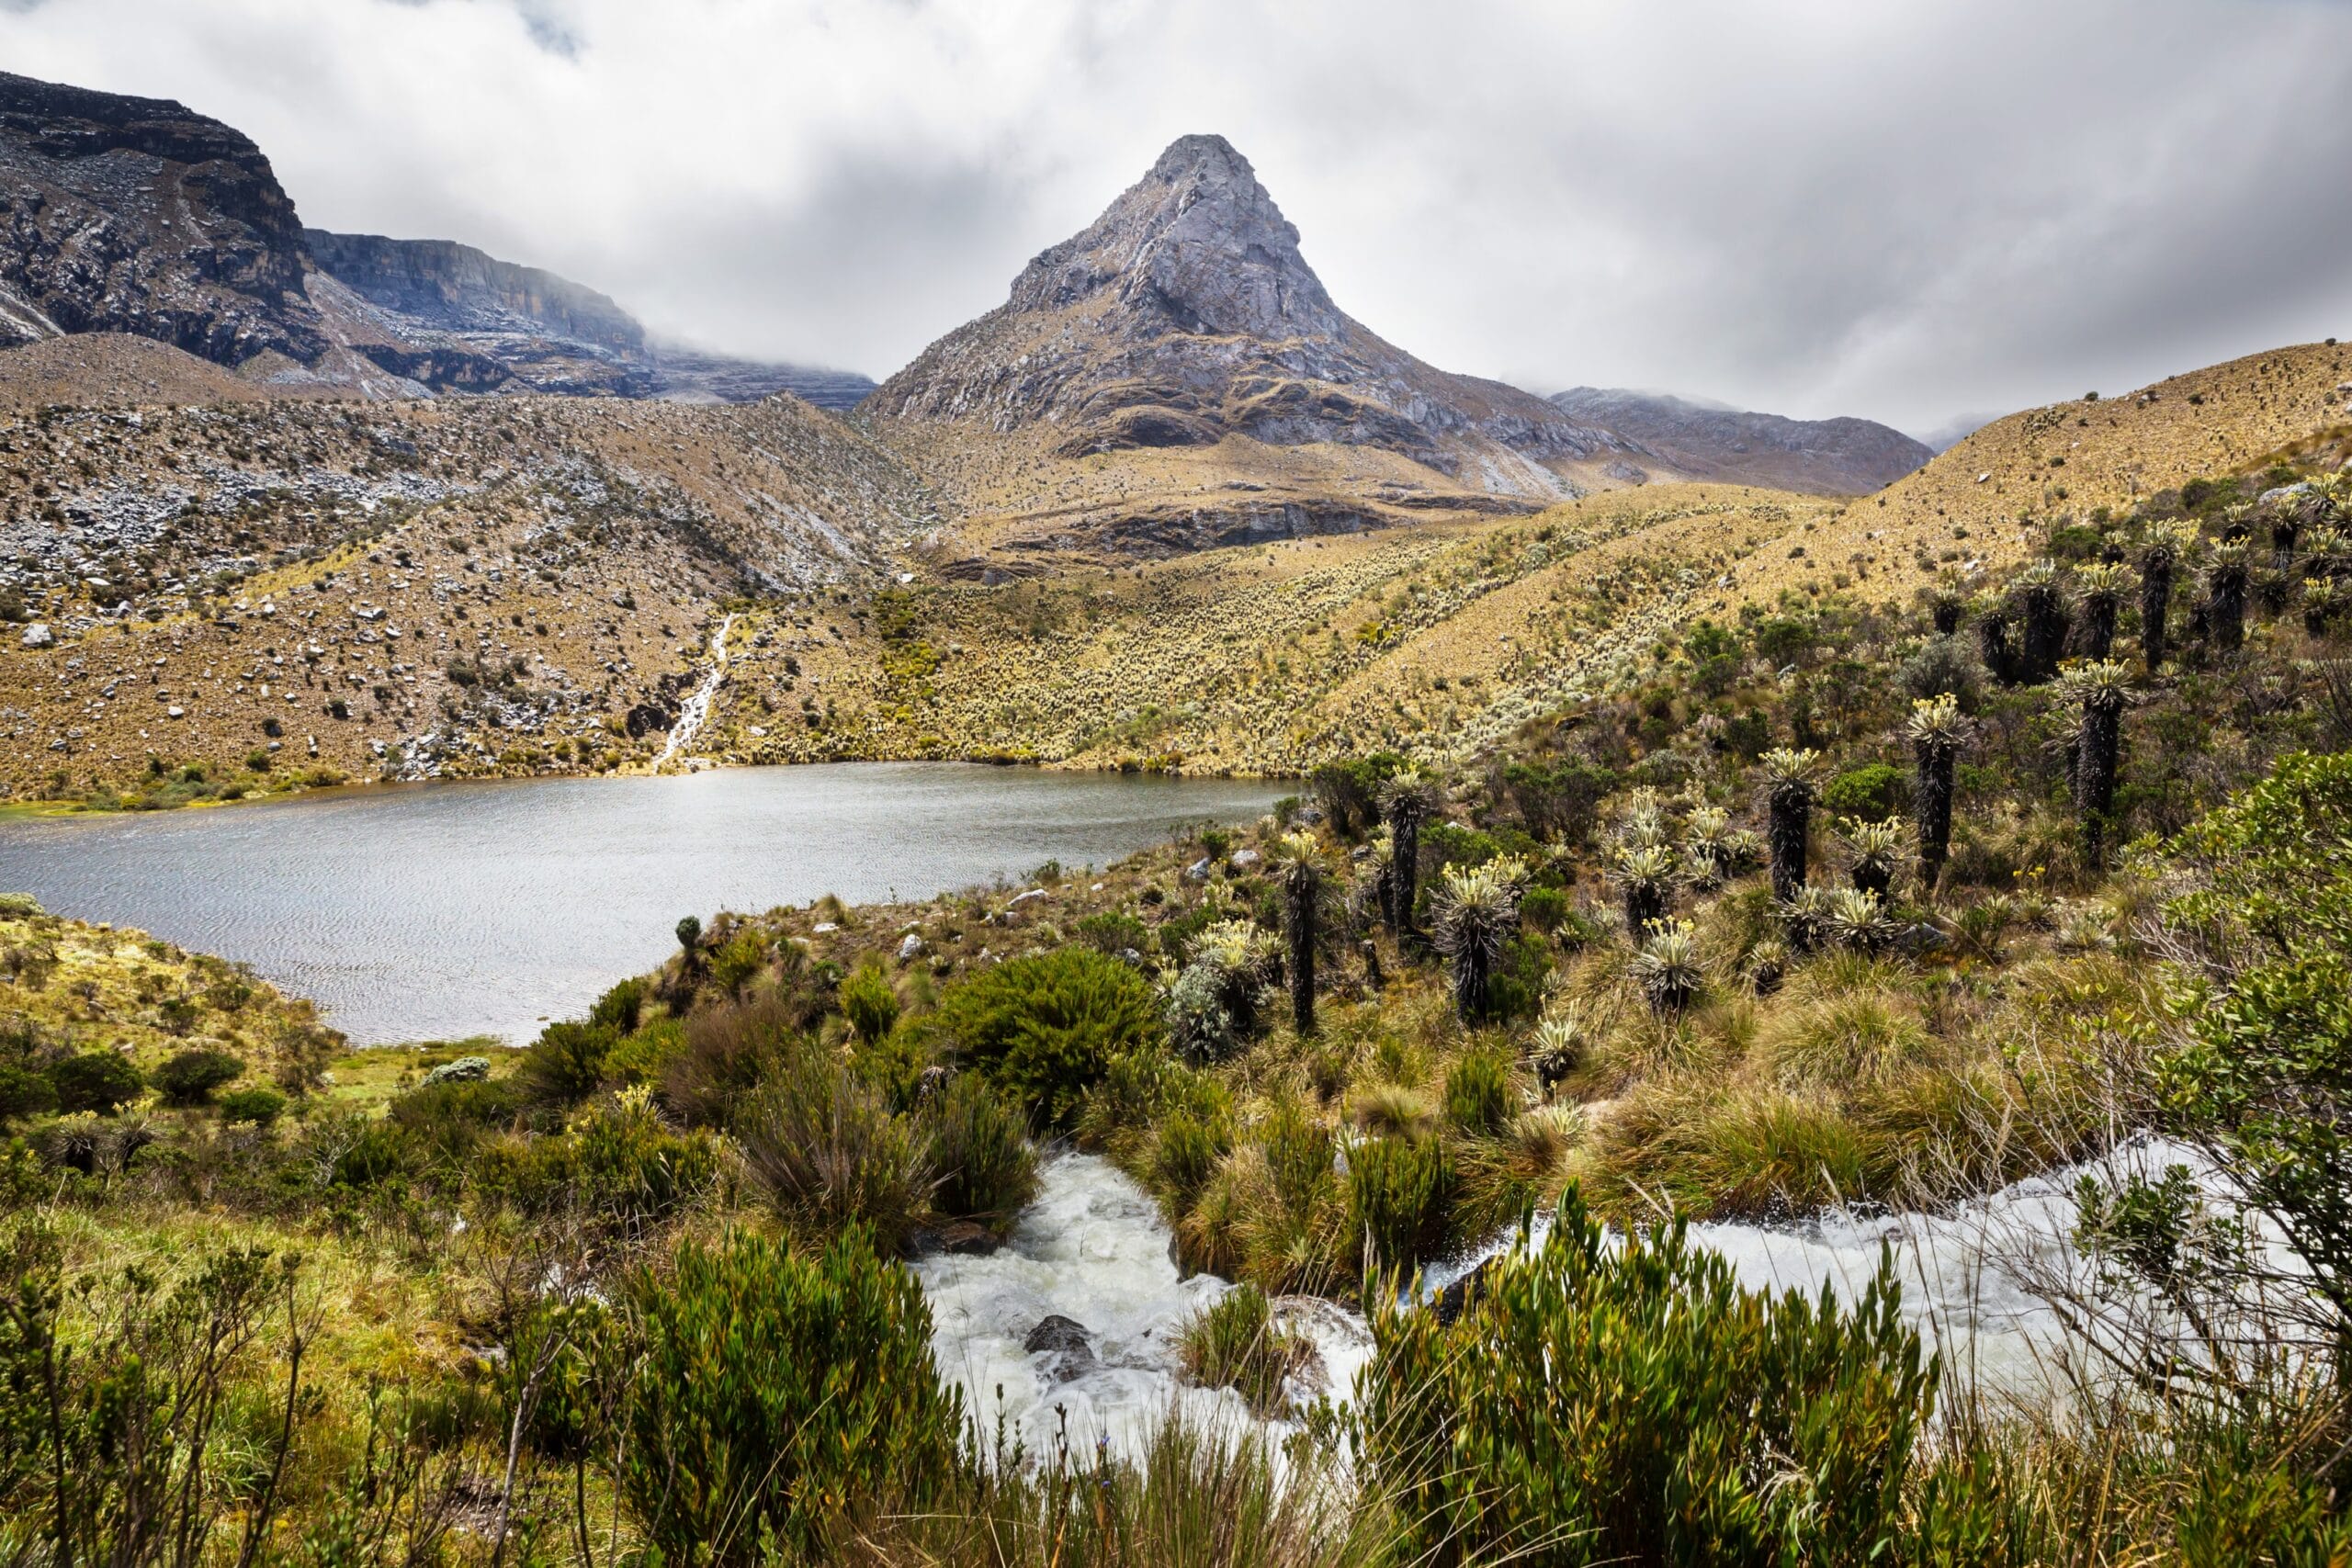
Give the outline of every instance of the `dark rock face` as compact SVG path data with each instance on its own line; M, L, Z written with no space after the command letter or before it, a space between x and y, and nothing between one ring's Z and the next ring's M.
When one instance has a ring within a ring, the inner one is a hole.
M1097 1364L1087 1329L1079 1322L1059 1314L1048 1314L1031 1331L1023 1343L1029 1354L1049 1356L1048 1372L1056 1382L1066 1382L1092 1371Z
M1068 432L1056 448L1065 457L1125 448L1207 444L1237 432L1276 446L1327 442L1383 447L1453 474L1484 451L1501 447L1541 462L1635 448L1519 389L1441 372L1387 344L1340 310L1299 251L1299 237L1240 154L1220 136L1184 136L1087 230L1039 254L1013 282L1007 304L944 338L876 390L866 407L880 416L972 423L1004 432L1045 422Z
M232 368L271 351L303 367L296 377L382 395L526 389L556 393L745 402L788 390L835 410L855 405L873 383L847 373L651 347L639 322L606 296L546 271L503 261L464 244L306 231L262 152L243 133L170 101L124 96L0 73L0 347L78 333L122 333L154 338Z
M1556 394L1550 400L1574 417L1610 428L1656 452L1690 477L1829 494L1860 494L1874 491L1924 465L1934 454L1926 445L1883 424L1853 417L1808 422L1711 407L1669 396L1618 389L1578 388Z
M498 260L473 247L445 241L404 241L308 229L302 233L318 265L366 298L447 332L564 337L632 357L644 355L644 329L607 296L542 269Z
M74 333L117 332L155 338L217 363L234 367L269 349L308 364L330 346L317 314L302 292L307 259L295 210L259 149L245 136L175 102L116 96L0 73L0 345Z
M382 311L397 313L405 338L421 335L409 322L447 340L443 360L456 348L497 369L491 383L511 378L535 390L562 394L664 398L696 402L743 402L788 391L823 408L853 408L875 385L869 378L846 372L757 361L651 344L642 324L610 297L548 271L501 260L470 246L439 240L399 240L310 229L303 233L320 267ZM416 350L363 348L379 367L441 389L481 390L482 376L436 378L407 367Z

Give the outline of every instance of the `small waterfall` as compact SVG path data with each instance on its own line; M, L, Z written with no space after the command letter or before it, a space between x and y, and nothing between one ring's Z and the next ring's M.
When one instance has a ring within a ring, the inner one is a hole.
M709 641L712 664L705 678L682 706L678 720L672 728L663 749L652 766L658 773L696 735L707 717L709 706L725 674L727 660L726 637L738 617L732 613L724 617Z
M985 1256L932 1255L914 1264L934 1315L934 1355L943 1377L960 1388L985 1439L993 1434L999 1413L1032 1458L1050 1458L1064 1409L1074 1459L1089 1460L1098 1440L1132 1454L1172 1409L1213 1430L1238 1430L1251 1418L1238 1393L1189 1386L1179 1378L1178 1337L1184 1321L1232 1288L1212 1275L1182 1278L1170 1254L1171 1236L1150 1197L1104 1158L1066 1152L1043 1162L1040 1198L1023 1215L1006 1246ZM1314 1344L1320 1361L1319 1386L1295 1389L1306 1399L1325 1390L1344 1399L1372 1347L1363 1318L1332 1303L1306 1298L1277 1298L1277 1322ZM1050 1314L1073 1320L1086 1330L1086 1354L1024 1348L1030 1334Z

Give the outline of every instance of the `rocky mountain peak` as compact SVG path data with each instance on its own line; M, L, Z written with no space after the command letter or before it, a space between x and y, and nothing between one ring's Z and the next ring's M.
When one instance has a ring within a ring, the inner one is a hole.
M1013 310L1054 310L1104 297L1134 312L1145 336L1157 330L1273 340L1340 334L1346 322L1298 250L1298 231L1283 216L1246 158L1220 135L1182 136L1088 229L1036 256L1012 286Z

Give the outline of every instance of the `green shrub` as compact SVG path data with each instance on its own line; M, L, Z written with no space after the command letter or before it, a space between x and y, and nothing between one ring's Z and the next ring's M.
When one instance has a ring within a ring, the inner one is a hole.
M1140 919L1123 910L1099 912L1080 919L1072 929L1072 933L1078 941L1109 956L1115 957L1126 950L1140 953L1151 951L1152 932Z
M288 1104L286 1097L270 1087L257 1085L231 1091L220 1098L220 1108L222 1120L230 1123L249 1123L266 1128L274 1124Z
M1573 905L1566 892L1561 888L1539 886L1529 888L1521 899L1521 913L1522 920L1534 931L1549 935L1566 922L1573 912Z
M1357 1143L1349 1152L1351 1235L1367 1249L1365 1267L1402 1271L1438 1253L1449 1241L1448 1215L1454 1193L1455 1177L1449 1151L1442 1139L1373 1138Z
M0 1061L0 1123L15 1119L46 1114L58 1109L58 1092L49 1075L13 1064Z
M784 1242L731 1233L711 1247L688 1239L668 1270L640 1273L629 1292L640 1350L628 1385L616 1486L650 1546L669 1562L748 1568L780 1553L796 1560L824 1561L853 1544L854 1531L879 1512L918 1513L959 1470L962 1400L942 1386L931 1352L932 1321L920 1287L903 1268L877 1257L862 1235L841 1235L816 1256L797 1256Z
M862 1044L872 1045L888 1034L899 1017L900 1002L880 964L868 959L842 982L838 994L842 1010L854 1039Z
M1906 779L1902 771L1885 762L1871 762L1840 773L1823 787L1818 800L1830 813L1877 820L1897 813L1906 795Z
M1449 1123L1462 1132L1488 1136L1498 1132L1513 1113L1515 1098L1510 1081L1508 1064L1497 1054L1487 1050L1475 1050L1459 1058L1448 1072L1444 1088L1444 1109Z
M1374 1298L1374 1354L1362 1421L1367 1483L1392 1504L1409 1538L1399 1558L1452 1561L1864 1563L1895 1557L1902 1481L1937 1382L1916 1332L1902 1325L1891 1258L1849 1313L1826 1286L1818 1300L1745 1292L1723 1258L1690 1245L1682 1226L1611 1238L1571 1189L1546 1238L1490 1266L1483 1296L1452 1325L1385 1297Z
M708 968L711 982L730 998L739 997L745 984L765 965L771 952L768 939L757 930L748 928L739 931L709 956Z
M245 1065L240 1058L219 1050L191 1049L175 1054L155 1071L154 1083L169 1104L190 1107L209 1101L213 1091L232 1082L243 1073Z
M111 1115L141 1095L146 1087L142 1073L128 1058L113 1051L101 1050L80 1053L55 1063L46 1070L60 1111L67 1113L86 1112Z
M987 1074L1013 1100L1046 1126L1067 1126L1083 1094L1119 1054L1158 1046L1160 1037L1157 1001L1149 984L1125 964L1090 950L1075 947L1012 960L973 976L943 994L933 1022L938 1033L966 1061Z
M1295 1337L1283 1333L1274 1324L1269 1299L1257 1285L1246 1283L1236 1286L1187 1321L1180 1328L1180 1352L1187 1377L1203 1387L1233 1387L1261 1417L1275 1415L1283 1404L1283 1384L1304 1359L1308 1348Z
M513 1079L460 1079L427 1082L394 1099L388 1109L388 1117L431 1162L459 1171L488 1133L512 1124L525 1108L524 1091Z
M620 1034L633 1033L639 1026L643 1006L648 997L648 987L644 978L633 976L615 984L592 1008L589 1019L590 1024L606 1027Z
M2245 1189L2255 1207L2281 1224L2325 1309L2329 1336L2339 1348L2352 1343L2352 1124L2343 1113L2352 1084L2352 752L2322 757L2298 753L2281 761L2270 777L2177 839L2167 849L2191 888L2166 907L2167 922L2199 950L2198 976L2179 1002L2186 1035L2162 1055L2156 1075L2169 1124L2209 1152Z
M480 1197L510 1202L527 1216L568 1214L595 1229L628 1240L675 1214L714 1184L718 1170L718 1147L707 1133L673 1131L653 1115L640 1091L599 1102L564 1132L530 1137L506 1137L483 1142L464 1166L468 1183ZM422 1154L412 1145L412 1163Z
M900 1248L927 1214L932 1176L924 1148L906 1118L892 1113L878 1091L841 1065L812 1050L797 1056L760 1095L737 1127L747 1167L761 1190L786 1224L807 1238L828 1239L854 1225L864 1228L871 1244L889 1252Z
M549 1024L527 1052L514 1077L527 1100L543 1107L561 1107L578 1103L595 1091L604 1080L605 1058L617 1042L617 1033L610 1024L568 1021Z
M1494 1021L1505 1022L1532 1020L1542 1010L1544 985L1551 973L1553 951L1544 935L1526 931L1509 939L1488 983L1488 1014Z
M923 1111L920 1122L928 1147L928 1164L939 1175L931 1200L935 1212L948 1218L978 1222L1000 1236L1009 1233L1022 1210L1035 1198L1038 1187L1035 1156L1021 1120L1006 1109L983 1078L967 1073L957 1075Z

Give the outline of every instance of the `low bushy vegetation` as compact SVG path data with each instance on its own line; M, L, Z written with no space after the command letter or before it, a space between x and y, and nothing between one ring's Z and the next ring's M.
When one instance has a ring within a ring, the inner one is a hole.
M242 977L0 906L0 1206L17 1292L0 1324L0 1554L51 1562L452 1561L1275 1562L2334 1562L2346 1557L2344 1354L2352 1338L2352 1148L2344 1131L2352 1010L2352 684L2331 585L2346 578L2343 485L2269 474L2157 498L2140 515L2048 518L2045 560L2007 581L1953 579L1917 605L1825 591L1660 637L1639 681L1531 721L1478 768L1439 776L1383 755L1332 769L1275 820L1205 831L1111 869L881 911L820 907L681 921L673 957L525 1049L343 1055ZM1316 1293L1366 1311L1377 1353L1351 1410L1300 1411L1288 1452L1173 1424L1134 1456L1012 1450L942 1391L907 1253L1001 1241L1038 1191L1042 1138L1101 1152L1159 1203L1182 1265L1233 1281L1182 1334L1187 1375L1272 1414L1306 1368L1282 1297ZM1756 1294L1692 1239L1692 1220L1942 1212L2022 1176L2068 1168L2080 1224L2046 1243L2077 1268L2026 1283L2074 1325L2061 1398L2019 1406L1928 1358L1886 1270L1842 1298ZM1416 1271L1541 1216L1550 1230L1423 1304ZM2193 1151L2200 1168L2128 1168L2153 1134Z

